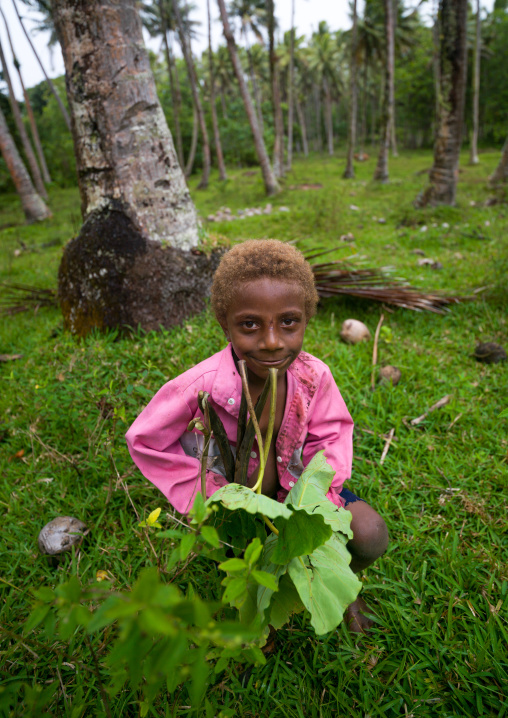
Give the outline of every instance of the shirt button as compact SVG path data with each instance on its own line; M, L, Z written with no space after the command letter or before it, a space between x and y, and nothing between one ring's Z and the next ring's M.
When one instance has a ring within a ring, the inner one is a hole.
M277 456L277 461L278 463L282 463L282 458L281 456Z
M233 398L229 398L228 400L228 404L230 405L234 405L235 403L235 399Z
M257 458L257 455L255 451L252 451L250 455L253 459Z
M294 487L295 483L296 482L290 481L289 484L290 487Z

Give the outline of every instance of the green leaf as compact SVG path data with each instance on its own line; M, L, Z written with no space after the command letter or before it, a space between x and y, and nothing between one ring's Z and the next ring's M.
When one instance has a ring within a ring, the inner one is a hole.
M222 599L224 603L231 603L237 601L242 595L247 593L247 579L244 577L227 577L222 583L228 582L227 583Z
M220 564L219 563L219 568L224 571L231 573L241 571L245 571L247 567L245 560L238 558L234 558L226 561Z
M498 418L507 418L508 416L508 408L502 410L500 414L499 413Z
M252 578L259 584L275 592L278 590L278 585L277 581L272 574L264 571L254 569L251 573Z
M34 595L39 601L46 603L50 603L54 600L55 596L55 592L51 588L46 586L43 586L39 588L32 591Z
M49 604L37 604L34 608L30 614L29 617L24 626L23 633L27 635L44 620L49 611L51 607Z
M282 576L286 573L288 565L277 565L272 561L272 557L279 539L272 533L266 540L262 566L263 572L267 572L274 576L274 580L279 583ZM260 585L257 591L257 610L264 624L268 623L266 612L270 604L274 591L270 588L266 586Z
M311 613L311 623L317 635L321 635L335 629L342 620L345 609L355 600L361 588L361 584L349 567L351 557L345 545L346 539L340 534L333 534L326 544L316 549L310 556L294 558L289 564L288 571L293 582L305 607Z
M204 540L209 544L215 548L220 548L220 540L217 532L215 528L210 526L203 526L201 529L201 535Z
M185 560L188 556L192 549L196 541L196 534L192 533L184 535L181 541L179 549L180 556L180 560Z
M304 610L304 606L293 582L289 575L286 573L281 578L278 585L278 591L272 594L267 619L268 623L277 630L287 623L293 613L298 613Z
M170 538L181 539L185 535L182 530L172 529L167 529L156 534L156 538Z
M263 549L263 545L260 540L256 536L247 547L244 554L244 560L250 565L254 565L258 560L260 556Z
M278 524L279 528L279 534L272 557L272 561L277 564L286 564L295 557L310 554L319 546L323 545L332 535L332 528L325 523L323 516L318 513L309 514L304 511L293 511L290 520L281 519Z
M231 511L242 509L251 514L261 514L270 518L274 519L278 517L289 518L292 512L287 506L262 494L258 494L246 487L236 484L231 484L222 487L208 499L207 505L211 505L219 502L226 508Z
M191 510L189 513L198 524L204 520L206 516L206 512L204 500L201 492L198 492L195 497L193 505Z
M351 518L350 512L338 507L325 497L330 487L334 474L333 468L328 463L322 450L315 455L289 493L285 500L285 504L313 515L321 514L326 522L334 532L342 532L350 539L353 535L350 528Z

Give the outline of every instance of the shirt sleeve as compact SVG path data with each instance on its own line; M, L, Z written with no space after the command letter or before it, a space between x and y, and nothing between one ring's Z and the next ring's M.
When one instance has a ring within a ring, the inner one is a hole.
M314 399L314 405L309 408L310 419L307 429L308 433L304 444L302 457L304 466L308 464L315 454L323 449L326 458L336 472L326 497L338 506L343 508L344 502L340 496L344 482L351 477L352 458L353 421L328 367L327 366Z
M186 432L189 422L198 414L197 403L194 411L189 405L181 389L173 382L169 382L158 392L134 422L126 434L126 440L132 459L146 478L160 490L177 511L184 514L191 509L196 493L200 490L200 462L198 458L186 454L180 442L180 437ZM224 477L211 471L206 471L206 484L207 498L228 482Z

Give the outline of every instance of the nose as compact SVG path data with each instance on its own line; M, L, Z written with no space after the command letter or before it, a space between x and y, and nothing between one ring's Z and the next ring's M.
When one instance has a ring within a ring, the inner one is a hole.
M263 349L267 351L274 352L283 348L284 345L276 324L275 323L267 326L264 332L263 332L260 344L260 349Z

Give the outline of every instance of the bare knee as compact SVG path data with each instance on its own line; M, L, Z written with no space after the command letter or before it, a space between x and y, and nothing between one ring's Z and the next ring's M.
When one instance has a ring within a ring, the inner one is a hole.
M388 530L384 520L374 509L364 502L359 507L360 501L347 507L353 515L351 526L354 536L348 543L348 548L352 556L351 568L356 572L368 566L387 551L389 540Z

